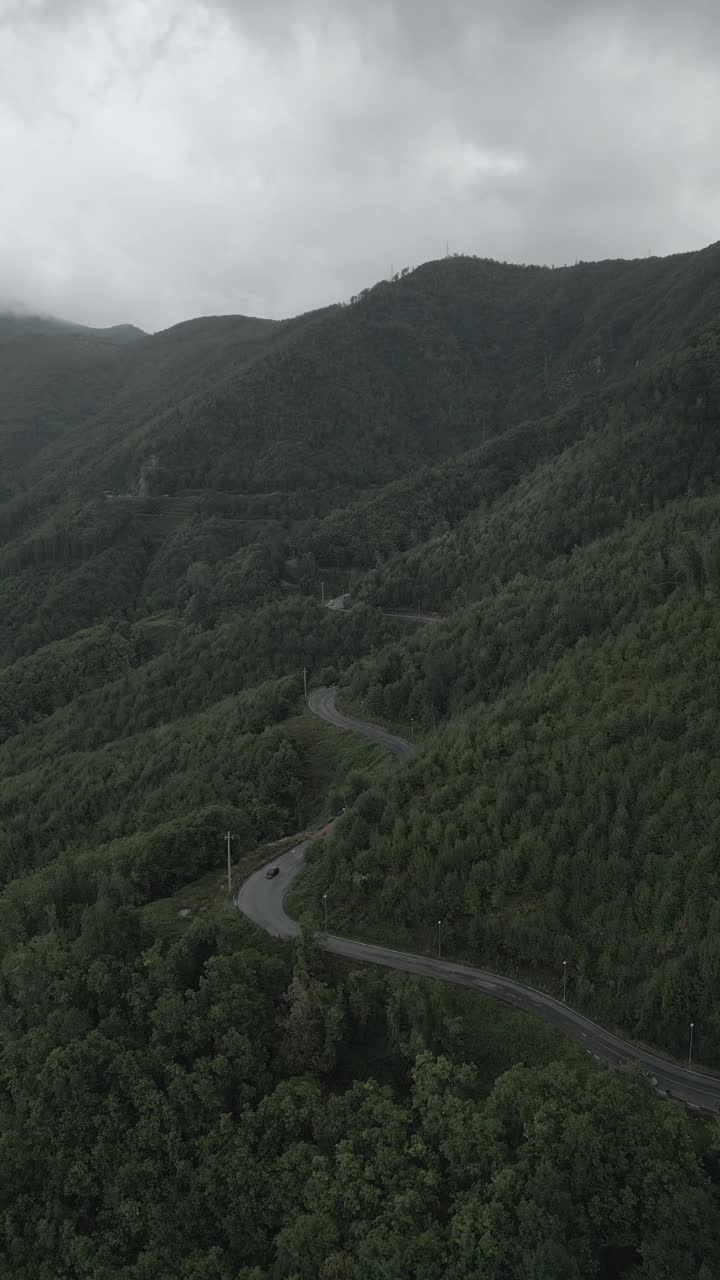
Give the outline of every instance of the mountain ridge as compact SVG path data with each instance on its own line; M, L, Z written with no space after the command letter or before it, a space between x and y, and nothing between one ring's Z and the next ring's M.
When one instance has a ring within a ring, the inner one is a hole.
M150 451L158 455L157 492L189 488L297 488L311 483L303 450L312 446L316 464L327 454L322 483L334 483L340 470L362 487L383 483L406 468L472 447L481 435L496 434L521 419L554 412L577 396L627 376L653 352L653 359L679 346L688 332L711 319L720 301L720 250L715 247L677 258L589 264L563 269L516 267L474 259L437 260L393 282L379 282L349 306L330 308L288 321L251 321L238 316L190 320L134 345L116 420L107 411L93 417L95 441L52 445L55 465L63 466L63 448L74 451L73 467L86 491L131 488ZM184 353L195 342L195 373L189 378ZM22 484L32 484L43 464L34 462ZM202 437L208 446L202 455L196 444ZM589 295L597 299L589 308L582 301ZM146 421L136 428L139 407Z
M140 340L148 336L144 330L133 324L123 323L100 327L85 325L54 316L35 313L30 308L14 307L4 308L0 305L0 342L11 341L17 338L42 336L47 337L76 335L108 340L114 343L129 343Z
M386 977L321 954L313 935L321 929L522 978L606 1025L707 1071L720 1070L720 730L720 252L714 245L700 254L550 270L450 258L374 286L349 304L278 322L242 317L200 318L122 346L84 334L34 334L0 343L0 1276L15 1280L96 1279L404 1276L466 1280L471 1276L708 1280L720 1272L718 1132L658 1097L640 1072L605 1070L550 1030L498 1003L398 975ZM304 932L293 947L255 931L232 905L237 885L342 811L331 836L314 842L292 896ZM378 748L309 715L306 694L334 685L342 709L413 741L413 760L396 772ZM438 614L427 628L391 612Z

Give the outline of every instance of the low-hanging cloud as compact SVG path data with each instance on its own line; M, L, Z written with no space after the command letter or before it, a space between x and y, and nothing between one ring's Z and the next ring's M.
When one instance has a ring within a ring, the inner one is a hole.
M572 4L564 0L521 0L476 4L469 0L368 0L362 7L344 0L148 0L0 0L0 282L0 295L95 324L129 320L154 329L195 314L232 311L282 316L348 296L391 270L454 250L518 261L564 262L603 256L639 256L697 247L717 238L720 186L716 163L720 94L716 73L720 19L706 0L675 7L668 0Z

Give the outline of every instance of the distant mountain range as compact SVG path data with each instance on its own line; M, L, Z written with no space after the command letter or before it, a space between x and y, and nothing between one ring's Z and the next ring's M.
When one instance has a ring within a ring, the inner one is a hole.
M132 325L122 324L104 328L99 328L81 325L58 318L39 315L19 309L4 309L0 306L0 341L31 336L54 336L83 335L116 343L130 343L147 336L140 328Z

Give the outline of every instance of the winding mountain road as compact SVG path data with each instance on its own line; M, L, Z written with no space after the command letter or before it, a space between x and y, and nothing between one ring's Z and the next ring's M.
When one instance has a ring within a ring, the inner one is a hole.
M402 609L396 609L386 608L381 610L384 616L393 619L425 624L434 624L443 620L440 616L409 611ZM325 602L325 607L334 611L346 611L346 602L352 596L347 592Z
M313 714L338 728L352 731L386 747L404 762L414 754L415 748L412 743L379 727L339 712L335 706L336 691L334 687L317 689L309 695L308 706Z
M613 1066L631 1062L646 1072L658 1092L677 1098L690 1107L705 1111L720 1111L720 1078L684 1067L663 1056L619 1038L555 998L511 978L455 962L416 955L323 933L318 943L329 953L359 962L371 963L415 975L457 984L495 998L534 1015L570 1036L598 1060ZM284 900L290 884L302 869L305 852L310 842L309 838L251 875L243 884L236 898L237 906L248 918L277 938L291 938L300 934L300 926L285 913ZM335 708L335 688L316 689L308 699L310 711L339 729L350 730L389 748L403 763L415 752L413 744L374 725L346 716ZM271 865L280 868L277 876L268 880L265 874Z

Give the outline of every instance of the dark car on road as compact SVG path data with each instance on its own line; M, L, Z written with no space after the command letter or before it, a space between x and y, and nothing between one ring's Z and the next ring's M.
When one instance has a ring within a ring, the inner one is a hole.
M266 871L265 876L267 879L271 879L275 877L279 874L279 866L274 867L270 868Z

